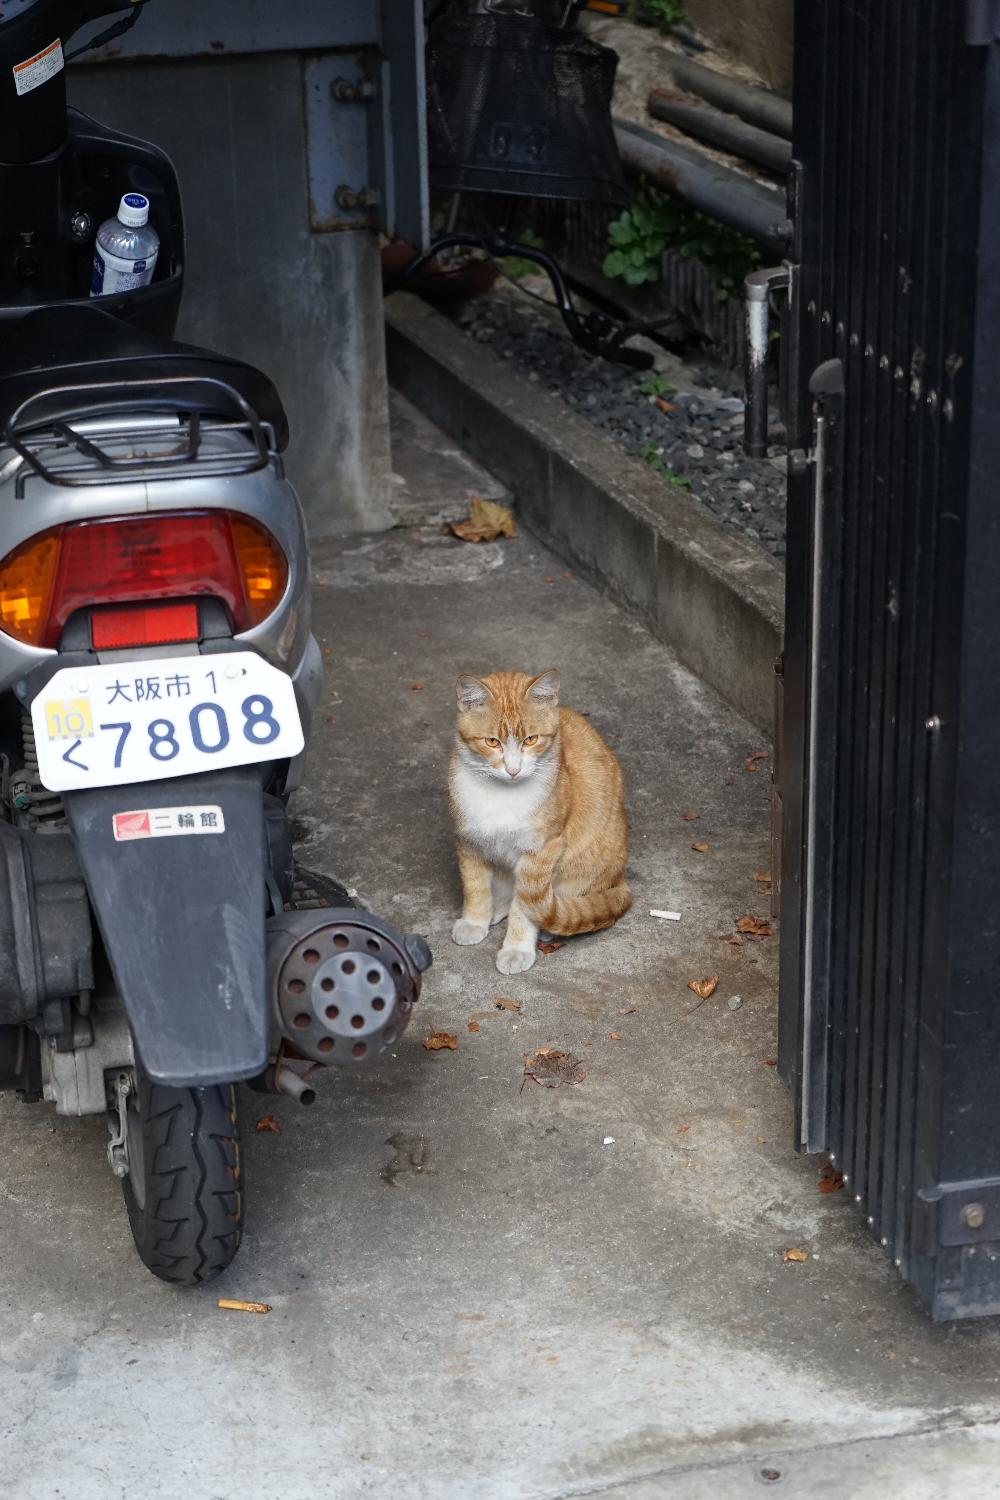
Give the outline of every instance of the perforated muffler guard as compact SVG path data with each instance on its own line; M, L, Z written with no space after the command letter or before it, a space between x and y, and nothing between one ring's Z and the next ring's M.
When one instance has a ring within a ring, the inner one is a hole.
M387 922L368 913L347 907L281 913L268 921L268 979L273 1015L278 1029L301 1055L324 1064L351 1065L371 1061L396 1042L408 1023L421 986L420 974L432 962L428 946L419 936L401 934Z

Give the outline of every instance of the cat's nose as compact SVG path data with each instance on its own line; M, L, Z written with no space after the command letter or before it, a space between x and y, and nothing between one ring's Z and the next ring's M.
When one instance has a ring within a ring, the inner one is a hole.
M512 779L517 777L520 773L520 767L516 768L517 769L508 768L508 774Z

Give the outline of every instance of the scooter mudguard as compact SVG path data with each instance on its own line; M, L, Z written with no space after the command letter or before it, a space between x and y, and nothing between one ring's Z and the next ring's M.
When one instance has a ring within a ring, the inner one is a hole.
M66 792L64 803L102 938L142 1063L153 1081L175 1086L198 1086L253 1077L266 1067L269 1043L265 958L264 827L260 773L255 767L243 767L149 783Z

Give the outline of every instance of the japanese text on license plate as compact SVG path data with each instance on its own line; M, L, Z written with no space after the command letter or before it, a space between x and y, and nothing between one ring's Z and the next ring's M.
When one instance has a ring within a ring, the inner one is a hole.
M249 651L208 658L190 657L148 663L61 669L32 707L40 772L44 785L53 790L151 780L298 754L302 747L302 732L292 684L287 675Z

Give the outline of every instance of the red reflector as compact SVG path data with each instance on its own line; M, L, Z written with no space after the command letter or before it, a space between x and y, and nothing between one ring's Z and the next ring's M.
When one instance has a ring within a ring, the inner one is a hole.
M94 613L91 620L92 643L97 650L193 641L199 639L198 607L194 602L151 604L102 609Z

